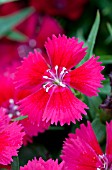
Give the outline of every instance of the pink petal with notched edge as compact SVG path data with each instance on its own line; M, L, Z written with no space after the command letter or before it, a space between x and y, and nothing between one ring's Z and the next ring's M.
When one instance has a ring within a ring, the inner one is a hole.
M74 94L69 90L71 89L64 87L66 88L59 86L55 86L57 87L54 87L52 92L51 93L49 100L44 111L43 118L44 122L45 120L48 121L46 122L51 121L51 124L55 123L57 126L58 121L60 122L61 126L66 123L69 124L71 122L75 123L75 120L79 120L83 118L82 117L81 113L86 115L85 109L89 108L84 103L74 96Z
M6 110L4 108L0 108L0 131L2 131L5 127L5 126L9 124L10 119L9 118L5 113Z
M23 129L21 125L16 122L15 122L8 124L7 120L5 123L4 121L4 128L0 129L0 164L5 165L6 165L10 164L12 160L12 156L16 156L18 155L16 150L20 148L22 144L22 140L24 135L24 132L22 132ZM3 121L4 119L5 114L4 112Z
M95 151L87 142L82 139L78 137L75 139L71 137L72 138L67 139L64 144L61 157L64 161L65 163L65 167L67 167L66 170L86 170L84 169L91 170L96 170L97 168L98 167L102 165L102 163L99 159L98 156Z
M29 53L29 54L28 58L25 58L23 62L21 67L19 67L17 72L16 75L15 81L17 82L15 82L17 89L18 87L20 88L24 88L24 89L28 88L29 89L35 87L38 89L41 85L43 82L43 77L41 77L45 74L44 73L48 68L46 61L44 59L40 53L38 53L35 49L35 53Z
M64 79L65 83L66 83L77 90L78 90L84 94L91 97L97 95L97 92L99 92L98 88L102 87L101 82L101 80L104 80L104 76L101 74L101 70L102 71L104 67L100 65L102 63L97 61L99 58L99 57L93 57L91 58L81 66L72 71L65 75Z
M23 166L25 167L20 167L20 170L63 170L61 169L65 170L63 168L63 164L62 166L63 162L60 164L59 165L57 160L55 161L51 159L50 159L46 161L45 161L41 158L40 157L38 161L35 157L34 160L30 161L28 161L27 165Z
M112 120L110 123L106 123L106 128L107 136L106 149L106 153L110 163L111 161L112 163Z
M82 42L80 42L79 44L78 39L74 38L67 38L65 35L61 36L59 35L57 38L54 34L52 37L52 40L48 38L48 42L45 43L45 45L49 58L50 62L53 67L57 65L60 67L67 67L65 68L70 69L79 63L84 57L86 53L87 52L85 52L87 48L82 48L82 47L84 43Z
M43 88L41 89L29 96L25 98L19 102L20 104L20 108L22 115L28 115L29 119L32 123L36 123L39 127L41 125L42 121L42 119L43 113L49 98L49 95Z
M99 159L99 155L103 155L103 154L102 150L101 150L95 135L91 126L90 122L88 122L87 125L87 127L83 124L80 125L80 129L76 129L76 133L74 134L69 134L69 137L64 143L61 157L65 162L65 166L69 167L68 168L67 170L69 169L74 170L74 169L78 170L82 170L86 169L91 170L95 170L99 167L103 167L103 162Z
M98 155L102 155L103 153L98 142L94 132L91 125L89 121L87 122L87 126L86 126L83 124L80 125L80 129L77 128L75 134L69 134L69 137L71 137L75 139L76 137L77 139L77 136L84 140L94 149L97 154Z
M39 132L40 133L41 131L41 133L45 131L47 128L48 130L49 124L50 123L42 122L42 120L40 126L39 126L35 123L34 122L32 123L29 118L26 118L22 120L19 122L23 125L25 133L31 137L33 136L37 136Z

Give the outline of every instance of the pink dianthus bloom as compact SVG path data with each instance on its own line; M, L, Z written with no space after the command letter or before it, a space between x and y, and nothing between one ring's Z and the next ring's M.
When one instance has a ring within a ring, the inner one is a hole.
M45 161L41 158L40 157L38 161L36 158L33 160L28 162L27 165L23 166L25 167L20 167L20 170L65 170L63 169L64 167L64 162L63 162L58 165L58 161L57 160L55 161L51 159L50 159L46 161Z
M10 120L6 114L5 115L5 111L4 109L0 109L0 164L5 165L6 165L10 164L12 160L12 156L16 156L18 155L17 153L17 149L19 149L21 147L24 134L24 132L22 132L23 129L21 125L16 122L10 123L9 124Z
M100 87L102 87L101 82L104 78L101 72L103 70L103 66L99 65L102 63L97 61L99 57L92 57L81 66L77 68L73 69L73 67L77 65L84 57L86 53L86 48L82 48L83 42L78 43L78 39L74 38L67 38L65 35L57 37L53 35L52 40L48 38L48 42L45 43L45 47L47 51L49 62L47 63L41 54L36 51L33 53L29 53L28 58L25 58L16 75L16 87L19 89L30 89L31 94L22 100L20 102L20 108L23 115L28 114L29 118L32 122L36 122L39 126L42 121L50 122L57 124L59 120L61 125L66 124L64 123L70 124L70 122L76 123L74 121L82 119L81 113L86 115L86 111L84 109L88 108L85 103L84 103L74 96L71 90L71 88L78 90L86 95L91 97L97 95L98 89Z
M19 110L17 103L18 100L23 98L30 93L26 90L23 90L19 93L15 90L13 82L13 78L14 76L12 72L13 68L14 67L9 67L9 69L8 71L1 74L0 77L0 83L1 81L0 88L0 107L2 107L6 109L5 114L11 119L9 120L22 116L20 111ZM38 133L43 132L49 127L49 123L42 122L40 126L38 127L36 123L35 124L30 122L29 118L26 118L18 122L23 125L23 131L24 129L25 133L23 140L23 144L26 145L27 145L28 142L32 142L32 137L38 135Z
M74 134L70 134L68 139L66 139L66 140L63 147L62 154L61 158L65 161L65 164L66 170L89 170L112 170L112 120L111 122L106 124L107 138L106 150L105 154L103 153L97 140L91 125L89 121L88 122L86 127L84 124L81 124L80 129L76 129L76 133Z

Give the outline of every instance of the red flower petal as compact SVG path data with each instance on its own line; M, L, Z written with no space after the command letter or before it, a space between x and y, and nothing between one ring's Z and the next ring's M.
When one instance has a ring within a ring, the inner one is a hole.
M41 89L35 93L34 93L31 95L20 101L20 105L21 113L24 115L28 115L29 119L32 123L37 123L39 127L41 125L42 121L42 116L47 103L49 98L49 94L45 92L45 90L43 88Z
M41 133L45 131L47 128L48 130L49 124L50 123L43 122L42 121L39 127L36 123L33 122L33 123L28 119L30 118L27 118L22 120L19 122L23 125L25 133L31 137L36 136L37 136L40 131Z
M35 50L35 53L29 53L29 54L28 58L25 58L21 67L19 67L18 72L16 74L16 85L18 89L18 87L21 88L25 88L23 89L29 88L29 89L34 87L36 88L40 87L43 81L43 77L42 77L44 73L48 68L47 64L41 54L39 53Z
M6 115L5 114L5 109L1 108L0 111L0 131L2 131L4 129L6 125L8 125L10 120L8 116Z
M83 169L91 170L95 170L99 167L103 167L103 162L100 160L99 155L103 155L103 153L99 145L93 130L91 125L89 121L86 126L83 124L80 125L80 129L76 129L76 133L74 134L69 134L69 138L67 139L66 140L63 147L62 156L61 156L62 158L65 162L65 166L69 167L68 168L67 170L69 169L74 170L74 168L77 170L85 170Z
M84 109L88 109L87 108L86 104L85 104L74 96L74 95L70 90L69 88L64 88L60 86L56 86L58 87L53 88L53 90L46 107L44 112L43 119L44 120L48 121L51 120L51 124L55 123L56 125L58 122L59 121L61 125L66 124L64 123L70 124L71 120L74 124L75 122L75 120L79 120L82 119L81 112L82 114L86 114L86 113Z
M23 135L24 137L24 132L22 132L22 128L23 129L21 125L17 125L19 124L16 122L8 124L8 120L6 120L6 116L4 112L2 111L4 110L0 110L1 114L0 115L0 119L1 121L1 118L4 123L4 128L2 125L2 130L0 127L0 164L7 165L12 161L12 156L17 156L17 149L19 149L21 147L22 143ZM3 115L3 120L2 118Z
M62 170L63 166L62 165L63 161L62 163L58 165L58 161L57 160L55 161L51 159L50 159L46 161L45 161L41 158L40 157L38 161L35 157L35 159L31 161L28 161L27 165L23 166L25 167L20 167L20 170L32 170L30 169L35 170Z
M67 169L65 170L75 170L73 169L78 170L95 170L98 168L96 167L102 166L102 162L99 160L98 156L95 151L87 142L82 139L78 137L75 139L71 137L70 138L66 140L64 144L61 158L65 161L65 167L67 167Z
M82 48L82 47L84 43L82 42L78 43L78 39L72 38L67 38L64 34L61 38L60 34L59 37L57 37L53 35L52 38L52 40L48 39L48 42L45 43L45 45L49 58L50 62L53 67L57 65L61 67L67 67L65 68L70 69L79 63L84 57L86 53L86 51L85 53L86 48Z
M106 124L107 137L106 148L106 153L108 157L110 162L112 162L112 120L111 122Z
M93 57L90 59L81 66L77 68L69 73L65 75L64 81L72 87L88 96L93 97L91 96L96 96L98 91L99 91L98 88L102 87L101 82L101 80L104 80L104 78L102 74L101 75L101 71L102 71L104 67L100 65L101 63L102 62L97 62L97 61L99 57Z
M98 155L102 155L103 153L98 142L94 132L91 125L89 121L88 120L87 127L83 124L80 125L80 129L77 128L75 134L71 134L68 136L75 138L78 136L79 137L84 140L94 149L97 154Z

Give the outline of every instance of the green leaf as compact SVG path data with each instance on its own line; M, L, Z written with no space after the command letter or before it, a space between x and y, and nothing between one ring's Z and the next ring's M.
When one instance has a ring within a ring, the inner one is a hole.
M19 1L17 0L0 0L0 4L11 2L15 1Z
M99 60L104 64L112 64L112 55L101 55Z
M96 18L91 30L86 43L87 43L88 47L87 54L85 58L86 58L86 60L90 58L93 52L94 44L95 46L96 37L98 32L100 21L100 14L98 10L96 17Z
M0 18L0 39L2 37L15 26L21 22L29 16L34 10L33 8L28 8L24 9L20 11L15 14L9 16L1 17Z
M95 115L98 114L100 110L99 111L99 106L102 102L101 98L99 97L101 96L94 97L88 98L90 97L85 96L85 103L88 105L89 109L88 111L90 114L91 119L93 119L97 116Z
M27 115L25 116L21 116L10 120L13 121L17 121L22 120L28 117Z
M13 157L13 161L11 165L11 170L19 170L19 158L17 157Z
M103 88L100 89L100 92L101 94L110 95L110 92L111 90L109 78L107 78L107 79L103 81Z
M108 44L112 42L112 27L110 23L107 23L107 29L109 33L109 35L105 41L106 44Z
M78 66L80 66L81 65L91 57L93 53L93 50L95 43L98 31L100 22L100 15L99 11L97 11L96 18L91 30L90 33L86 42L86 44L88 47L87 54L84 58L79 64Z
M101 123L100 119L97 117L97 119L96 117L92 123L92 126L96 135L97 139L99 142L100 143L102 143L105 139L106 130L105 125Z
M12 40L23 42L27 40L28 38L26 35L18 31L12 30L14 31L9 31L7 35L8 38Z

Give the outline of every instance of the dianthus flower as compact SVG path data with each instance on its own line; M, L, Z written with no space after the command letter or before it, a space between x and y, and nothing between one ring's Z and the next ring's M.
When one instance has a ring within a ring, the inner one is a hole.
M49 14L49 15L58 16L66 17L72 20L74 20L78 19L81 15L84 9L84 5L89 1L87 0L40 0L34 1L36 0L30 0L30 2L31 6L32 6L39 12L43 12Z
M88 120L87 126L86 126L83 124L80 125L80 129L76 129L76 133L74 134L70 134L68 139L65 141L62 152L62 156L61 156L65 163L66 170L89 170L112 170L112 129L112 120L111 122L106 124L107 137L106 150L105 154L103 153L97 140L93 130L90 122Z
M22 116L20 110L19 112L19 108L17 104L18 99L22 99L28 92L27 90L23 90L18 94L14 87L13 80L14 75L13 72L15 69L15 67L9 67L8 70L0 75L0 83L1 81L0 88L0 107L2 107L6 109L5 115L6 114L10 119L11 122L11 119L16 118ZM25 132L25 135L23 139L23 144L26 145L27 145L28 142L32 142L32 137L38 135L38 133L43 132L49 127L49 123L42 122L40 126L38 128L37 124L31 123L29 119L30 118L26 118L18 122L22 125Z
M101 75L101 70L103 70L103 66L99 65L102 63L97 61L99 57L92 57L81 66L74 69L74 68L84 57L86 53L86 48L82 48L83 42L78 43L78 39L72 38L67 38L65 35L57 37L53 35L51 40L50 38L45 44L49 60L48 64L39 52L38 53L35 49L35 53L29 53L28 58L25 58L22 64L18 69L16 76L16 87L19 89L30 89L31 94L22 100L20 102L20 108L23 115L28 114L29 118L32 122L36 122L39 125L42 121L51 122L52 125L54 123L57 124L58 120L62 126L64 123L70 124L70 122L76 123L74 122L83 118L81 114L86 114L85 109L89 108L82 101L75 97L71 90L71 88L78 90L86 95L91 97L97 95L98 88L102 86L100 81L104 79L102 73Z
M63 162L58 165L58 161L57 160L55 161L51 159L50 159L46 161L45 161L41 158L40 157L38 161L36 158L33 160L28 162L27 165L23 166L25 167L20 167L20 170L64 170L63 167L64 167L64 163Z
M5 116L5 111L4 109L0 109L0 164L5 165L6 165L10 164L12 160L12 156L16 156L18 155L16 150L20 148L22 144L22 140L24 135L24 132L22 132L22 126L16 122L10 123L9 122L10 120L6 114Z

